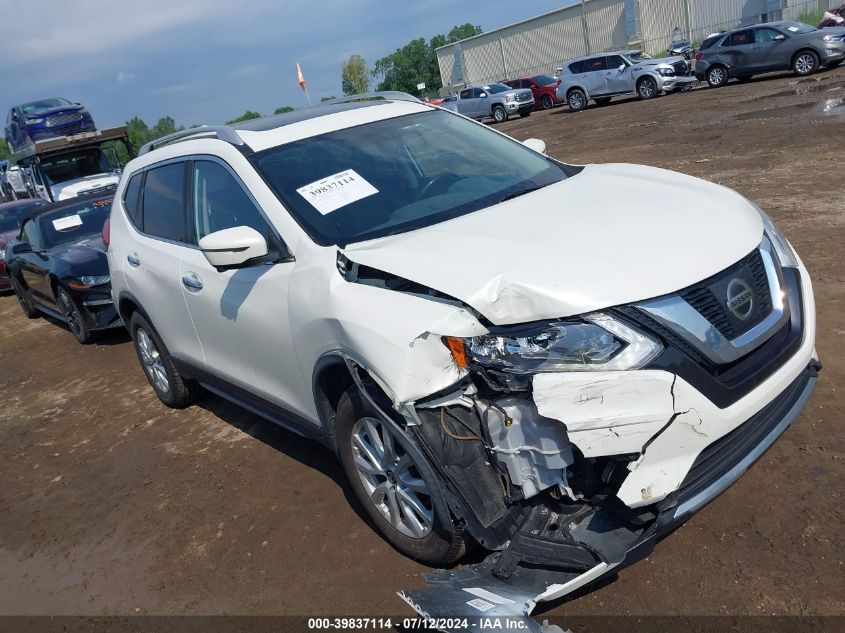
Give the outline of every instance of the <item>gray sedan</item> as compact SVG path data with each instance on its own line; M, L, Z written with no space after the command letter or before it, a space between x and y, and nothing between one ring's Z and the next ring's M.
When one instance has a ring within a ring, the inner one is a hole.
M711 87L722 87L733 77L743 81L759 73L790 69L798 75L809 75L817 71L820 66L832 68L840 64L845 58L845 28L833 28L819 29L800 22L785 21L768 23L745 27L707 40L708 46L701 49L696 55L695 75L700 80L706 79Z

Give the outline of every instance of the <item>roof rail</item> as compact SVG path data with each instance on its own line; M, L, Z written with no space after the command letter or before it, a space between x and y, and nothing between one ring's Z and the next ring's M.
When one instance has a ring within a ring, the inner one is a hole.
M185 129L146 143L140 148L138 156L140 156L153 150L178 142L200 138L215 138L239 147L245 146L245 143L233 128L226 126L200 126L200 127Z
M420 99L404 92L398 91L383 91L377 92L356 94L343 97L336 98L321 102L319 105L322 106L361 101L382 100L407 101L421 103Z

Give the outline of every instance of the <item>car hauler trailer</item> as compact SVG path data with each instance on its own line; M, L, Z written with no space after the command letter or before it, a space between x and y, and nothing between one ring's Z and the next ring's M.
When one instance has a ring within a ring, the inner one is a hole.
M116 188L122 168L113 144L122 143L130 157L132 152L127 130L125 126L106 129L37 141L11 156L10 162L19 167L30 196L43 198L50 201L57 201ZM103 147L111 143L112 147Z

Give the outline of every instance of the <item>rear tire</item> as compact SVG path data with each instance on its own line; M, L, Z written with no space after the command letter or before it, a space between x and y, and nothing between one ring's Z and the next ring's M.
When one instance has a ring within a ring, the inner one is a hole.
M87 344L93 341L93 335L87 324L85 315L79 307L77 303L64 286L59 285L56 289L56 299L58 307L61 312L70 331L81 344Z
M541 97L541 105L542 109L547 110L552 109L555 104L554 100L550 95L546 94Z
M706 79L711 88L718 88L723 86L729 81L729 75L726 67L717 64L707 69Z
M504 107L500 105L495 105L492 110L492 117L496 123L502 123L508 121L508 114Z
M793 59L792 66L793 72L799 76L807 76L816 72L819 67L819 57L813 50L802 50L797 53Z
M15 278L11 276L11 281L14 293L25 316L30 319L34 319L39 316L39 312L32 303L31 299L26 292Z
M612 97L597 97L599 98L595 98L595 102L598 106L603 107L607 106L611 101Z
M198 385L193 381L182 378L178 372L169 353L160 337L150 324L139 312L135 312L132 316L129 329L140 362L147 378L159 399L168 407L180 409L190 406L196 399L199 389Z
M385 420L370 402L351 386L340 398L336 416L336 434L339 457L349 483L369 517L386 539L403 554L426 564L444 566L459 560L466 551L462 527L454 525L438 481L425 457L399 429Z
M570 111L575 112L579 112L587 108L588 101L584 91L578 88L570 90L567 96L567 101Z

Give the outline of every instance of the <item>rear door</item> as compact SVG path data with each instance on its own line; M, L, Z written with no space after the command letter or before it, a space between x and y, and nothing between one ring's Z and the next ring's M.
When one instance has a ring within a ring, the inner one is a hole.
M202 350L183 297L180 267L183 254L197 246L190 244L186 207L187 185L186 175L188 163L182 159L161 164L146 171L139 201L139 230L127 244L124 272L127 287L139 302L172 355L179 359L201 367L204 362Z
M602 56L587 59L585 62L585 86L591 98L604 95L608 92L607 83L607 79L604 74L607 69L606 58Z
M722 50L721 55L731 68L739 72L739 74L753 70L754 56L754 29L744 29L734 33L725 40L725 46Z

